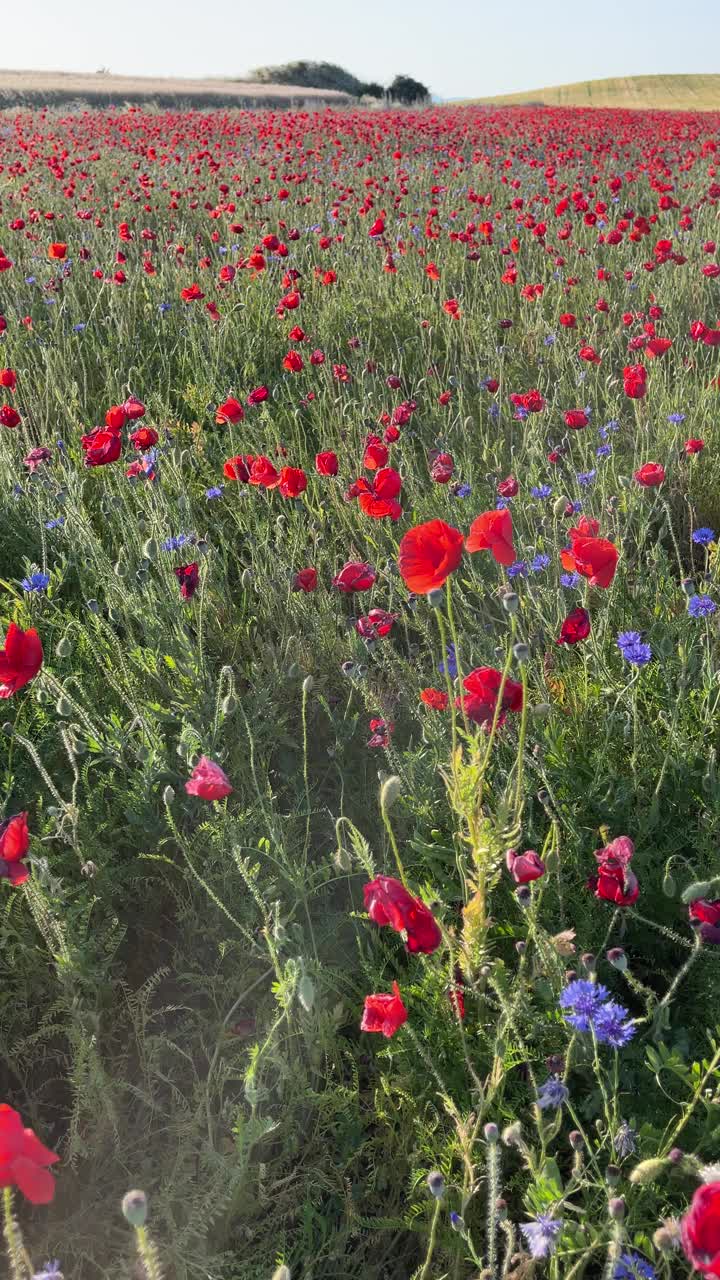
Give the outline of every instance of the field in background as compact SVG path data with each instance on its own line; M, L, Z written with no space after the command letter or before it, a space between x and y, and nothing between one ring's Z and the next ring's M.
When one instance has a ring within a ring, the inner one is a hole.
M720 74L702 75L661 75L611 78L566 84L493 97L472 99L477 104L572 106L635 109L714 110L720 108Z
M60 105L79 100L95 106L117 105L126 102L156 102L164 105L221 106L247 107L280 105L285 106L307 103L314 105L328 104L339 106L349 103L347 95L330 90L222 79L171 78L55 72L0 70L0 106L33 105Z

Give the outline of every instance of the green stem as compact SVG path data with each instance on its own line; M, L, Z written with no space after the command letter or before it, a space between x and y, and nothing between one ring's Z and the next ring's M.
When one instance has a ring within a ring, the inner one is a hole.
M162 1280L162 1272L155 1247L144 1226L135 1228L137 1250L144 1267L147 1280Z
M441 1202L438 1198L435 1204L425 1260L421 1271L417 1280L427 1280L431 1263L435 1248L439 1221L441 1209Z
M11 1186L5 1186L3 1193L3 1232L7 1247L7 1252L10 1268L11 1280L23 1280L32 1274L32 1268L24 1246L19 1227L13 1215L13 1191Z

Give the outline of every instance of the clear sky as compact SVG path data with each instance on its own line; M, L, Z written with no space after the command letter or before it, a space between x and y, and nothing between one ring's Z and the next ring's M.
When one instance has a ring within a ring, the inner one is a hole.
M5 0L0 5L0 68L91 71L104 67L117 74L240 76L257 66L305 58L339 63L362 78L389 82L397 72L414 75L441 97L482 96L609 76L720 71L720 0L653 0L652 4L619 0L437 0L255 0L67 0Z

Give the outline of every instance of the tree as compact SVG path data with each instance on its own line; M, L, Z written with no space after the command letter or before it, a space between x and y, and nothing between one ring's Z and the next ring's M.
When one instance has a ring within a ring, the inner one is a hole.
M361 84L361 94L368 97L378 98L383 98L385 94L385 90L383 86L375 82Z
M357 98L366 90L366 86L348 71L338 65L325 62L299 61L282 65L259 68L250 73L260 83L271 83L336 90Z
M430 96L430 90L420 82L406 75L397 75L389 87L388 93L392 100L407 105L426 102Z

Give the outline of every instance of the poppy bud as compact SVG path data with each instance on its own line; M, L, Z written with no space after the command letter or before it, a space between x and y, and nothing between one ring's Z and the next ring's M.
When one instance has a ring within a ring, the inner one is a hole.
M58 657L64 657L69 655L72 651L72 644L68 636L62 636L57 645L55 652Z
M682 581L681 586L684 593L688 596L692 596L695 590L695 586L694 582L691 578L687 578Z
M608 1203L608 1210L610 1218L615 1221L620 1221L624 1218L625 1212L625 1200L621 1197L612 1197Z
M584 1147L584 1139L578 1130L574 1130L569 1133L568 1138L571 1148L576 1151L581 1151Z
M163 803L168 807L172 804L175 798L175 790L169 785L164 789L163 796Z
M437 587L428 592L426 596L427 602L429 607L435 609L442 607L444 599L444 592L441 587Z
M137 1228L143 1227L147 1218L147 1196L142 1190L130 1190L122 1199L122 1213L128 1223Z
M495 1212L498 1221L502 1222L507 1219L508 1207L506 1200L502 1197L498 1197L495 1202Z
M463 1219L460 1215L453 1211L450 1215L450 1222L452 1229L459 1233L465 1233L465 1223Z
M606 954L606 958L612 966L620 972L625 972L627 969L627 958L623 949L619 947L615 947L608 950Z
M670 871L666 868L662 883L662 891L664 895L671 898L675 896L677 887L676 882Z
M314 686L314 679L312 675L307 675L303 681L302 688L303 695L306 696L310 694Z
M516 593L508 591L502 597L502 604L504 611L510 615L516 614L519 606L519 598Z
M313 982L309 975L305 974L301 978L297 988L298 998L304 1010L309 1013L312 1009L315 1001L315 987Z
M522 956L526 952L527 946L526 942L523 940L518 940L515 944L515 948L518 955ZM530 905L531 896L530 891L528 887L526 890L527 896L527 902L524 894L520 905L524 908ZM515 891L519 900L520 899L520 895L519 891Z
M523 643L518 643L513 646L513 656L518 663L523 664L529 660L530 654L530 650L527 644Z
M232 694L228 694L221 702L221 706L222 714L227 717L233 714L237 708L237 700Z
M684 1161L685 1153L679 1147L673 1147L668 1154L668 1158L671 1164L678 1166Z
M97 615L100 610L100 606L97 600L93 598L86 601L86 606L88 610L92 613Z
M143 557L152 563L157 558L158 552L158 544L155 538L149 538L144 544L142 550Z
M252 584L253 579L251 570L246 567L243 571L241 577L241 585L244 590L249 590Z
M380 797L380 804L381 810L384 814L388 812L402 793L402 783L400 778L396 775L392 775L385 780L381 788Z
M442 1198L445 1192L445 1185L443 1176L440 1172L435 1170L430 1172L427 1177L427 1185L433 1197L438 1200Z
M12 737L14 732L14 725L10 722L4 722L2 726L2 734L8 737Z
M681 893L681 899L683 903L688 904L698 899L711 897L713 889L713 882L693 882Z
M532 715L537 718L541 719L544 718L551 713L552 709L551 704L545 703L538 703L532 709Z
M527 909L530 905L532 898L531 891L528 885L520 884L516 889L515 894L518 905L523 909Z
M339 871L346 873L350 871L352 866L352 862L349 853L340 843L335 851L333 859L335 865Z
M613 1187L617 1185L620 1180L620 1170L615 1164L608 1164L606 1171L606 1181L609 1186Z
M562 517L565 513L568 503L568 499L563 495L556 499L553 505L553 512L556 517Z
M124 562L119 560L114 566L114 573L116 577L122 578L127 575L127 566Z
M273 1274L272 1280L291 1280L291 1274L289 1269L285 1264L281 1264L275 1271Z
M58 715L65 717L71 716L73 711L73 705L61 694L56 703L56 711Z
M660 1158L651 1158L640 1163L632 1170L629 1176L629 1181L634 1184L645 1185L658 1179L665 1169L668 1163L666 1159Z

